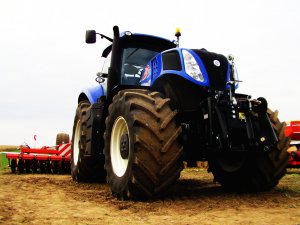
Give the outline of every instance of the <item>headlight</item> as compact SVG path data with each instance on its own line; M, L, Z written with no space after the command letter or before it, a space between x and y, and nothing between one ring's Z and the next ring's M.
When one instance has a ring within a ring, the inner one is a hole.
M201 71L199 66L194 57L191 53L186 50L182 50L182 54L183 54L185 70L188 75L194 79L198 81L203 82L204 80L204 78Z

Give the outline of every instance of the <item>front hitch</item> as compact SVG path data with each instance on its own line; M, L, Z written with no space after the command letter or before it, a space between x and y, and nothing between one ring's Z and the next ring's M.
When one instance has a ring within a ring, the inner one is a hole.
M234 96L222 95L218 95L214 97L208 98L208 113L210 133L209 142L215 149L229 149L233 150L232 145L237 146L238 151L246 151L259 148L261 151L268 152L275 146L278 140L267 113L268 105L267 100L261 97L255 100L251 99L251 96L238 94ZM232 96L233 101L230 100Z
M261 115L266 114L267 112L268 107L268 103L266 99L262 97L260 97L256 100L252 100L253 104L253 111L258 114Z

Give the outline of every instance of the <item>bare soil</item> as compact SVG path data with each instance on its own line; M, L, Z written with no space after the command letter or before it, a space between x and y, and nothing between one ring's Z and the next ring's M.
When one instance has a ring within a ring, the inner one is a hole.
M108 184L90 183L77 183L72 180L70 175L34 174L12 174L8 170L0 171L0 224L44 224L73 224L116 224L120 225L127 224L223 224L275 224L286 225L300 224L300 169L289 169L287 174L280 182L278 186L269 192L260 193L240 194L224 192L219 184L213 182L213 177L203 169L193 168L183 170L180 179L174 186L174 190L164 199L154 200L144 202L134 201L120 201L112 196Z

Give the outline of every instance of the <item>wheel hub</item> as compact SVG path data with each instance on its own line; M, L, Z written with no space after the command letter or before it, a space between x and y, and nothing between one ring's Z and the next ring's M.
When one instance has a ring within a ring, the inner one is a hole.
M129 143L128 134L124 134L121 136L120 143L120 153L122 158L124 159L128 159L129 153Z

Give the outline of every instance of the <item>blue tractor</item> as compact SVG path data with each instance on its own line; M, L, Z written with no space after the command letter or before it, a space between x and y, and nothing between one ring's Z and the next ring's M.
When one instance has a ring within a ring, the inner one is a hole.
M213 173L215 181L220 183L226 190L241 192L265 191L274 187L285 174L288 157L287 149L291 140L284 135L285 123L281 123L277 117L278 113L270 110L264 98L252 99L250 95L236 93L239 83L233 56L226 57L203 49L187 49L179 47L180 30L175 33L177 40L171 41L156 36L127 32L119 33L119 27L113 26L113 39L93 30L86 31L86 43L95 43L97 35L111 42L101 55L106 59L102 71L96 75L97 86L84 91L79 95L73 130L72 142L71 171L72 178L77 181L107 181L114 195L121 199L145 199L162 197L168 193L183 169L183 162L187 162L187 166L195 166L197 161L207 161L209 166L208 170Z

